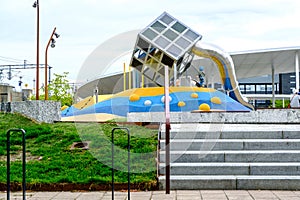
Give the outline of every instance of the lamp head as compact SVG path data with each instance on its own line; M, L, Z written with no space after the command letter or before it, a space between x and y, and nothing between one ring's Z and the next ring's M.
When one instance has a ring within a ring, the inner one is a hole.
M52 38L51 41L51 47L54 48L55 47L55 43L56 43L55 39Z
M55 37L58 38L60 37L60 35L56 33L54 33Z
M35 1L33 5L34 8L38 7L37 6L37 2Z

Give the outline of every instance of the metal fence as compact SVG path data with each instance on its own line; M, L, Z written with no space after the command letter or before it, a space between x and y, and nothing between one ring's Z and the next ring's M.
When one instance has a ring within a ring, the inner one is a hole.
M12 108L11 110L11 102L1 102L0 111L3 112L11 112Z

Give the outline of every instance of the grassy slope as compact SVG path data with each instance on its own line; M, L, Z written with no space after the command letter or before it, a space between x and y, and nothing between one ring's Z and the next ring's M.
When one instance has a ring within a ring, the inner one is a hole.
M10 128L23 128L26 132L26 151L32 158L27 163L27 183L73 183L88 184L111 183L111 157L111 132L112 128L116 127L116 124L77 124L67 123L45 124L37 124L19 115L7 114L0 113L0 155L3 159L0 162L0 183L6 183L6 163L4 158L6 157L6 131ZM157 131L135 126L128 126L131 133L131 169L132 173L131 178L131 183L137 183L152 182L156 181L155 161L157 140ZM127 149L127 134L122 131L115 131L115 165L118 170L115 173L115 182L122 183L127 183ZM22 182L21 169L21 161L13 161L11 164L11 178L12 182ZM22 149L21 144L22 140L20 134L14 133L11 139L11 155L20 153ZM71 143L83 141L91 141L90 146L90 150L70 150Z

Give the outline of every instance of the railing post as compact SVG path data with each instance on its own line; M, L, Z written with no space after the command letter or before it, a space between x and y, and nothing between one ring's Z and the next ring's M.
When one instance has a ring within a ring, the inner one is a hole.
M165 184L166 186L166 194L170 194L170 127L171 129L170 122L170 112L169 93L169 71L168 66L165 66L165 92L164 90L165 96L165 119L166 121L165 126L166 130L165 137L165 160L166 180L165 178L166 182Z
M26 132L22 129L11 129L7 131L7 200L11 199L10 198L10 133L13 132L22 132L22 172L23 170L22 184L23 200L27 199L26 198Z
M114 200L114 134L115 130L125 130L127 131L128 139L127 147L128 153L128 198L126 199L130 200L130 132L128 128L124 127L117 127L112 129L112 143L111 147L112 153L112 200Z
M11 102L7 102L6 107L6 112L9 112L10 114L11 110Z

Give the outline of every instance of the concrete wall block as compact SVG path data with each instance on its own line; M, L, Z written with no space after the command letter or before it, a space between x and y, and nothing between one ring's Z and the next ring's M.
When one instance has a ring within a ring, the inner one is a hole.
M300 109L268 109L264 110L260 110L248 112L212 112L208 113L202 112L197 113L185 112L171 112L170 117L170 122L189 122L189 123L193 122L198 123L198 122L209 123L272 123L276 124L287 123L300 123ZM165 112L159 112L135 113L131 112L133 113L128 113L127 118L128 122L165 122Z
M237 177L237 189L242 190L250 190L248 189L255 190L259 190L263 189L270 190L298 190L300 187L300 177L298 176L257 176L253 177Z
M170 182L170 188L175 190L178 189L185 190L212 189L222 189L235 190L236 188L236 181L235 177L230 176L226 177L214 177L214 178L207 176L202 176L204 177L198 176L188 177L176 176L172 176ZM163 176L164 177L159 177L160 189L165 189L165 177Z
M300 114L299 109L288 109L287 112L287 121L292 121L297 123L298 122L299 124L300 120Z
M60 102L53 101L49 101L39 100L37 101L28 101L16 102L12 102L12 112L15 113L19 113L24 115L38 122L52 123L56 121L60 121L61 117L60 118L61 106Z

